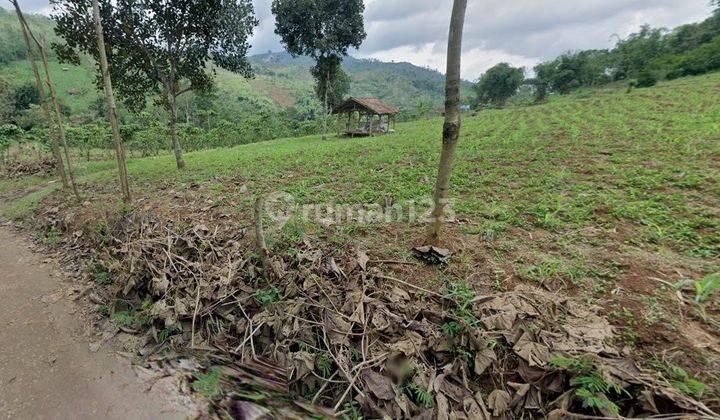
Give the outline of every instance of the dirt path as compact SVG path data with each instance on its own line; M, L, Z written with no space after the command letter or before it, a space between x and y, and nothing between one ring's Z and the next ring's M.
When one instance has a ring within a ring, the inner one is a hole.
M43 263L43 258L30 250L28 242L0 225L0 418L24 419L28 418L47 419L83 418L135 419L186 418L193 413L176 402L169 401L175 398L173 393L143 381L132 370L129 362L106 349L91 353L87 338L82 335L82 324L75 314L76 304L65 297L65 291L71 284L64 281L54 271L52 265Z

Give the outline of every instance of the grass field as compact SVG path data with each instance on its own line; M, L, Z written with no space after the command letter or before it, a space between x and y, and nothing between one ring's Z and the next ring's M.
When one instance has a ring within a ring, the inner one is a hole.
M446 244L456 252L452 265L443 270L405 264L392 273L424 285L440 287L448 282L467 281L478 290L506 290L521 282L530 282L602 305L628 344L651 353L675 346L696 348L699 341L711 348L720 344L711 324L677 316L673 291L664 286L685 279L700 279L720 268L720 74L667 82L653 88L625 92L606 90L553 98L548 104L525 108L484 111L464 119L451 192L458 221L447 229ZM192 196L196 202L208 203L214 213L230 214L249 223L254 195L279 191L291 194L298 203L399 203L431 196L439 154L442 120L436 119L398 125L397 135L359 139L311 137L279 140L187 154L188 170L178 173L171 155L128 162L137 205L164 208L180 217L193 211L200 218L204 212L171 204ZM352 242L380 257L411 261L410 248L422 242L424 227L418 223L328 224L292 220L273 238L296 238L307 232L339 244ZM90 208L105 209L117 190L112 162L93 162L77 169ZM6 206L5 215L20 218L28 215L41 199L54 192L54 184ZM719 380L709 368L718 362L700 353L683 356L682 364L701 374L706 382ZM708 314L717 320L719 302L710 300ZM19 187L0 180L0 191Z

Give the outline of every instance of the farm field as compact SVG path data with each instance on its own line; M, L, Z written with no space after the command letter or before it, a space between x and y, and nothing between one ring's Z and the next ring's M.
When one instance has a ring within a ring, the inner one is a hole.
M419 264L410 250L424 241L425 224L405 222L305 221L297 213L281 227L267 233L271 252L282 253L311 237L339 253L350 245L367 253L371 260L395 261L381 266L384 275L446 294L465 288L480 296L509 291L528 284L599 307L615 328L615 343L643 366L666 372L679 367L707 386L702 399L717 408L720 385L720 302L717 294L694 305L696 294L689 289L675 290L678 282L708 279L720 269L720 73L666 82L649 89L593 91L552 98L549 103L531 107L483 111L464 117L452 183L452 204L456 217L443 241L454 254L448 265L441 268ZM0 180L0 195L16 197L3 208L5 217L44 227L44 239L84 227L106 225L118 215L143 210L176 222L176 227L202 225L208 229L244 229L252 224L253 202L258 195L289 194L296 204L384 205L427 202L432 193L440 147L442 120L432 119L397 125L397 134L370 138L292 138L186 154L187 170L177 173L172 155L127 161L136 208L129 208L118 201L114 161L76 162L83 202L80 206L41 176L27 180ZM73 221L62 226L55 222L68 219ZM687 302L677 301L685 293Z

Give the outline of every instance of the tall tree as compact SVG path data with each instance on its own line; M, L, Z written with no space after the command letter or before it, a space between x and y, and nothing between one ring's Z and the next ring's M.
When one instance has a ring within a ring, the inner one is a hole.
M327 133L327 121L329 114L329 102L330 86L339 74L337 70L350 47L358 48L366 36L363 19L364 5L362 0L273 0L272 11L276 18L276 26L275 33L280 36L283 44L289 53L294 56L303 55L313 58L316 62L314 70L317 82L326 86L316 91L323 92L323 138Z
M111 63L109 74L124 104L131 110L141 110L146 104L146 94L156 94L156 103L164 105L170 114L170 128L178 169L185 168L185 163L177 129L178 113L178 97L190 91L203 92L210 90L214 83L214 71L208 71L207 63L212 62L219 67L246 77L252 77L252 70L248 60L249 38L258 22L255 18L251 0L100 0L99 6L106 47L107 60ZM56 22L55 32L65 40L65 44L54 46L59 57L65 61L78 62L78 51L89 54L99 61L99 54L89 0L50 0L55 7L53 17ZM102 73L97 78L98 87L103 88Z
M438 172L433 199L434 205L431 215L431 223L428 236L429 243L435 243L439 241L444 220L445 210L448 203L451 176L461 127L460 110L460 77L463 30L467 5L467 0L454 0L450 24L447 56L445 114L442 147Z
M490 104L497 107L503 107L509 98L511 98L517 91L524 79L524 72L522 68L515 68L506 63L500 63L490 69L480 77L475 87L478 98L479 104Z
M76 198L79 202L80 197L73 173L66 133L65 126L63 121L61 109L55 86L52 80L51 72L45 44L45 39L42 38L37 42L39 47L43 63L46 76L46 82L49 89L54 110L59 134L64 153L67 174L71 187Z
M122 195L125 202L130 202L131 198L130 193L126 167L124 150L119 127L116 103L114 97L111 78L108 63L98 0L92 1L94 27L98 46L100 68L109 111L109 116L114 138L116 157L118 165L119 178Z
M41 106L46 121L48 126L49 134L51 141L53 154L56 160L58 168L58 172L64 188L69 189L69 184L59 146L55 128L48 104L43 85L37 65L35 61L34 52L30 41L30 37L28 29L24 22L24 17L17 0L11 0L21 27L23 38L27 51L27 57L33 72Z
M316 81L316 85L315 92L317 97L324 105L325 115L327 116L330 110L343 101L350 88L350 77L343 71L340 59L334 58L328 59L319 59L315 65L311 68L311 73ZM323 120L325 133L327 130L327 117Z

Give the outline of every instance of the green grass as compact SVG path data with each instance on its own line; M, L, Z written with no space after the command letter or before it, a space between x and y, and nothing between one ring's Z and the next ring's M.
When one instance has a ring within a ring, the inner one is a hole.
M4 217L11 220L18 219L22 219L27 217L36 211L42 199L50 195L58 189L58 185L54 184L28 194L20 198L13 200L2 208L2 213Z

